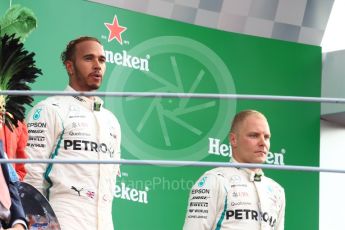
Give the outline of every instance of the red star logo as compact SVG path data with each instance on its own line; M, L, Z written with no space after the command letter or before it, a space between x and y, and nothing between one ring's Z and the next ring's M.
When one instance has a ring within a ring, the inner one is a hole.
M127 27L120 26L118 22L117 16L115 14L112 24L108 23L104 23L104 24L110 32L108 38L108 42L112 41L115 38L122 46L122 39L121 34L128 29L127 28Z

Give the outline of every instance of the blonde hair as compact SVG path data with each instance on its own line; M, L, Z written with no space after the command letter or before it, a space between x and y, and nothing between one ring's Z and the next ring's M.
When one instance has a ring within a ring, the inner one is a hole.
M237 113L233 119L230 130L230 133L238 132L237 131L239 127L248 116L253 115L261 116L267 120L265 116L260 112L255 110L244 110L238 113Z

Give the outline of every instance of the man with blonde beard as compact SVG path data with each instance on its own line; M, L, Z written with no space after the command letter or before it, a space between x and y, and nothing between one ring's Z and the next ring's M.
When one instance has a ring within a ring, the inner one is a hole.
M259 168L240 168L224 167L211 170L204 173L192 188L189 198L186 217L183 230L248 230L271 230L275 229L284 230L285 200L285 196L284 189L277 183L264 175L263 171ZM269 125L265 116L260 112L253 110L246 110L238 113L233 120L229 136L229 140L232 150L232 162L239 163L255 163L259 164L265 162L270 146L270 139L271 135Z

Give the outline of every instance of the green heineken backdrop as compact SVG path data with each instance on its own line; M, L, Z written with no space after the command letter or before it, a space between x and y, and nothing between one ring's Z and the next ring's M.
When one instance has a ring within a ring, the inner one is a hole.
M159 92L245 94L299 96L320 96L321 60L321 49L318 47L244 35L215 30L141 14L121 9L81 0L17 0L12 2L30 8L38 18L38 27L25 41L26 48L36 53L37 65L43 70L43 74L33 86L34 90L63 90L67 83L67 75L58 57L68 41L82 35L88 35L98 37L105 46L107 61L107 71L101 91L116 92ZM105 97L106 107L113 111L119 119L123 132L122 158L149 160L153 159L174 160L217 161L228 162L231 156L227 136L230 121L236 112L245 109L257 109L266 114L270 122L272 135L271 150L267 164L319 166L319 123L320 107L319 103L222 99L163 98L158 96L149 98L129 97ZM189 190L195 181L208 167L192 167L133 166L123 165L114 196L113 214L116 230L147 229L161 229L172 230L181 229L184 221ZM272 170L265 170L266 174L282 184L286 191L286 229L291 230L299 229L310 230L318 229L319 178L318 174ZM0 7L1 16L8 8L10 1L1 0ZM44 97L36 97L36 102Z

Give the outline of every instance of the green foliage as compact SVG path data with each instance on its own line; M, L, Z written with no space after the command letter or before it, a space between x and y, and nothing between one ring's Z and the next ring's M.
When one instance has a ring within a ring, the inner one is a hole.
M21 42L24 42L27 37L37 26L37 20L33 12L29 9L20 5L13 5L12 7L8 9L4 15L0 20L0 35L2 36L5 34L9 35L16 34L15 36L19 38Z

